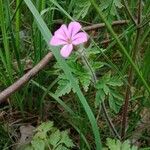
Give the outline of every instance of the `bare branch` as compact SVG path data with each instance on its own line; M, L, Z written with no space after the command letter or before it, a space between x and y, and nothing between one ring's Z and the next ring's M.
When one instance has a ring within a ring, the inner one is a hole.
M14 83L10 86L0 93L0 103L4 102L9 96L18 90L30 80L40 71L49 63L53 56L51 52L49 52L39 63L24 75Z
M99 23L97 24L92 25L84 27L83 26L83 30L87 31L96 29L105 27L105 23ZM129 20L117 20L119 21L114 21L112 24L112 26L119 25L123 25L129 23Z

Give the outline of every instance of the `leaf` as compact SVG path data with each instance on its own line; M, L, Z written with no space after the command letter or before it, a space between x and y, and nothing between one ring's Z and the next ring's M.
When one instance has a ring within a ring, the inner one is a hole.
M53 126L54 125L52 121L48 121L43 123L35 130L39 132L39 131L42 132L46 133L47 132L51 130Z
M91 81L91 76L88 74L83 74L81 75L80 73L79 79L86 93L88 91Z
M122 80L117 77L113 77L106 83L112 86L122 86L123 84Z
M106 144L109 148L109 150L137 150L137 147L135 146L131 146L130 142L128 141L130 140L127 140L122 143L121 142L121 141L114 139L107 138L106 143Z
M100 6L101 10L106 12L107 10L109 15L109 13L114 16L117 14L116 10L116 6L117 8L121 8L124 6L121 4L121 0L101 0L101 2Z
M123 142L121 148L123 150L130 150L130 144L129 140L127 140Z
M28 145L24 148L19 149L22 150L33 150L35 149L31 146L33 145Z
M47 132L51 130L52 130L53 124L53 122L50 121L42 123L40 126L38 126L36 130L37 132L33 138L34 139L40 139L38 138L42 139L46 139L47 137Z
M111 109L115 111L115 113L118 113L119 110L114 99L112 95L110 95L108 101L109 101L109 105Z
M61 134L62 137L60 138L62 138L60 143L64 143L66 146L66 147L70 148L74 147L74 145L71 139L69 138L68 133L67 131L62 131Z
M54 146L55 147L60 140L61 138L61 134L59 130L57 130L51 134L49 138L49 140L50 144Z
M109 148L111 150L121 150L121 142L118 140L107 138L107 140L106 144Z
M122 8L124 6L122 5L120 0L114 0L114 5L119 8Z
M34 149L37 150L45 150L45 142L43 140L39 139L31 141L31 143Z
M95 107L97 108L101 102L105 100L105 94L103 90L99 89L98 91L97 89L95 100Z
M60 145L54 150L70 150L68 148L62 145Z
M105 94L108 95L110 92L109 87L106 85L104 85L103 88Z
M71 92L71 88L72 89L70 81L69 81L66 79L62 80L64 79L62 79L58 81L59 86L57 88L56 92L54 93L58 96L56 97L60 97Z
M91 5L91 4L89 0L76 0L75 3L75 7L73 11L74 17L75 18L78 20L78 19L82 18L83 19L87 14Z

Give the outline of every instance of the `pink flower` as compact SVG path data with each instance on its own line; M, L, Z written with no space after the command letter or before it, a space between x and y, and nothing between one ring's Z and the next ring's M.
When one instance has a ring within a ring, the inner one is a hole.
M73 49L73 45L75 45L75 46L85 42L88 40L87 34L83 32L79 32L81 28L81 27L80 23L76 22L71 22L68 26L67 28L67 26L63 24L57 31L55 31L54 35L50 41L50 44L54 46L65 45L61 48L60 53L64 58L67 58L71 53Z

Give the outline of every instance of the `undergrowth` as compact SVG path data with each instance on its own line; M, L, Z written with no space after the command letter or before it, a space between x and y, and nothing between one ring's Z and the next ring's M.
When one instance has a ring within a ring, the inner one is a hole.
M111 149L109 150L121 149L125 150L129 149L133 150L140 149L150 149L150 132L149 128L150 118L150 103L149 99L150 89L150 66L150 43L150 0L137 0L133 1L119 0L104 0L100 1L92 0L47 0L15 0L0 0L0 92L1 92L19 79L43 59L47 53L52 52L54 57L51 60L37 75L1 103L0 99L0 117L1 121L0 130L0 149L16 149L20 143L20 138L23 146L27 144L29 149L50 149L55 150L73 149L90 150ZM60 47L50 45L49 42L55 31L59 29L62 24L68 24L73 21L77 21L83 26L82 31L87 33L89 38L87 42L81 45L75 46L70 56L65 60L60 54ZM20 128L23 126L27 127L27 131L29 131L29 125L34 128L30 141L24 138L29 135L22 134ZM43 129L39 130L39 124L43 125ZM105 23L97 26L98 23ZM4 128L7 123L7 130ZM65 143L66 138L69 143Z

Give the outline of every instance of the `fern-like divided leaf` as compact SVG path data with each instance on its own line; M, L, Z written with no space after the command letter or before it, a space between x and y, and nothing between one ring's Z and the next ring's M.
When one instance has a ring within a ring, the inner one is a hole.
M108 14L112 14L110 15L114 16L118 13L117 12L116 6L118 8L122 8L123 5L121 4L121 0L101 0L100 7L103 12L107 15Z
M119 92L119 90L117 90L117 87L121 87L123 84L122 80L117 76L113 76L112 78L110 71L109 73L105 75L98 81L96 86L97 90L95 102L95 106L98 107L100 103L106 99L108 99L109 105L112 110L116 113L118 113L123 102L123 97Z
M76 0L75 3L75 7L73 11L74 16L75 20L76 18L77 20L82 18L83 19L88 13L89 9L91 5L91 4L89 0Z
M107 138L106 146L107 145L109 149L110 150L135 150L139 149L135 146L133 146L131 145L129 140L127 140L123 142L122 142L119 140Z
M64 79L60 79L58 82L58 86L56 92L54 93L58 96L56 97L60 97L66 94L69 94L71 91L72 87L70 82L68 81L70 80Z
M47 149L64 150L72 150L70 149L74 147L74 145L71 139L69 138L68 133L67 131L61 131L55 127L53 126L53 122L49 121L41 124L36 130L36 132L30 144L29 144L23 149L26 150L43 150Z

